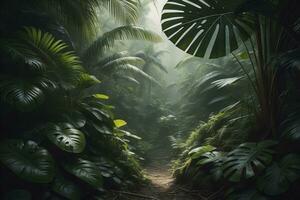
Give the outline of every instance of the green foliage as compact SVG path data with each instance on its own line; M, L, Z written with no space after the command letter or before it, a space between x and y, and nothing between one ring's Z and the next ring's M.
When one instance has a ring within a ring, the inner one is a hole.
M43 148L38 146L35 142L31 141L24 142L21 140L5 140L1 142L0 153L0 161L7 167L11 170L19 177L25 180L36 183L48 183L52 181L54 174L55 169L54 168L54 161L52 157L47 150Z
M259 189L263 192L268 195L272 195L272 196L281 194L287 191L292 183L300 177L300 159L299 155L294 154L291 154L287 155L278 162L273 163L266 171L263 177L258 178L257 183Z
M80 188L72 182L67 180L63 177L61 176L57 176L54 181L52 185L52 190L56 193L68 199L74 200L78 200L80 199L82 195L80 191Z
M51 196L59 195L68 199L79 199L87 197L88 193L97 194L97 190L101 189L113 180L118 187L125 186L127 180L142 180L142 175L136 157L133 152L129 151L129 138L139 139L138 137L128 132L123 132L114 123L113 115L107 111L108 106L101 102L110 97L100 94L87 94L86 89L101 82L93 76L88 74L83 68L79 59L67 44L55 38L52 34L30 27L18 33L16 37L1 40L5 45L1 46L1 51L8 56L0 61L9 63L12 67L4 69L1 74L1 108L6 107L5 111L16 112L17 115L26 115L25 119L26 125L17 125L15 134L11 120L3 129L11 133L9 137L4 135L0 150L0 160L1 164L18 176L7 183L8 188L14 187L15 182L28 181L28 189L33 199L51 192ZM95 157L99 159L105 159L113 164L109 165L115 167L109 170L110 177L107 176L108 172L99 168L99 163ZM30 183L45 183L47 187L40 185L32 185ZM1 114L1 123L4 118Z
M247 178L251 178L261 171L268 165L272 162L272 154L275 152L270 148L277 143L273 141L263 141L259 143L245 143L238 146L237 148L230 152L228 154L224 164L224 174L230 181L239 182L243 177L247 179Z
M221 73L208 73L202 80L195 84L186 83L191 89L200 88L199 95L195 95L194 101L188 101L187 108L189 105L191 111L197 107L202 106L203 101L195 101L204 96L213 103L224 101L224 95L220 98L214 98L215 96L220 97L214 88L227 88L232 85L242 85L240 80L247 78L248 86L245 90L247 94L233 94L238 97L248 110L248 122L246 130L239 128L244 131L240 136L246 136L238 147L236 143L229 149L222 149L223 145L214 145L217 136L210 137L208 129L202 128L210 122L200 126L201 134L195 132L191 134L186 145L183 145L185 149L198 147L209 144L216 147L217 152L222 152L223 159L212 159L216 153L208 152L199 157L200 162L191 161L186 153L180 155L179 165L184 165L182 176L186 176L186 170L197 177L214 175L214 173L208 174L211 162L222 167L223 178L220 183L220 187L226 187L229 181L237 181L229 185L234 191L228 195L226 199L270 199L296 199L300 197L291 197L291 193L295 194L297 185L294 181L299 179L298 174L298 155L290 156L291 152L298 152L299 114L299 98L296 94L299 88L293 74L299 74L296 68L299 56L299 35L298 28L289 28L299 24L299 15L289 9L294 6L300 6L294 1L212 1L208 0L200 1L189 0L185 1L170 0L166 3L162 17L162 26L165 33L176 46L190 54L200 57L218 58L231 53L243 73L238 73L223 78ZM224 121L219 133L222 137L227 132L228 122ZM239 48L247 53L238 53L233 51ZM192 119L206 119L195 114ZM204 160L208 158L208 163L200 161L205 154ZM243 117L231 119L236 122ZM208 114L212 114L215 110L208 110ZM207 91L214 91L210 97ZM180 64L188 63L190 59ZM278 141L276 145L271 141ZM253 123L252 128L249 123ZM237 123L233 126L238 127ZM196 141L200 141L197 145Z
M84 150L86 143L85 137L83 133L80 131L76 129L70 124L63 124L55 125L57 124L52 124L48 126L47 126L45 135L46 134L48 136L49 140L53 142L55 144L60 148L65 151L73 153L80 153Z
M200 57L206 56L210 58L216 58L224 56L235 50L239 47L240 35L236 33L241 33L243 39L249 38L251 34L249 30L253 29L254 23L252 20L252 16L247 13L239 13L240 17L237 17L236 9L245 1L243 0L231 0L224 2L210 0L200 1L191 1L185 2L178 0L168 0L164 7L164 12L162 15L162 28L169 40L171 40L176 46L190 54Z
M64 163L63 166L65 169L65 170L74 175L83 181L86 182L96 189L102 187L103 183L103 179L101 174L96 164L93 162L79 158L77 160Z
M161 40L160 36L150 31L148 31L142 28L134 26L122 26L115 29L105 33L100 37L89 45L86 49L82 54L82 59L87 62L91 64L95 64L90 61L95 61L95 58L98 58L102 56L106 49L107 49L111 48L114 44L116 40L124 40L133 39L146 40L154 42L160 42Z

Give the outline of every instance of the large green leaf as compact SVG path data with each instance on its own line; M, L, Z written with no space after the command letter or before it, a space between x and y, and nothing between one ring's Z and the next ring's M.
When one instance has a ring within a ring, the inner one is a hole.
M257 183L260 190L269 195L278 195L287 191L293 181L297 180L300 176L300 155L290 154L286 156L279 162L275 162L271 167L267 168L265 174L259 178Z
M211 151L213 152L207 152L202 155L197 163L199 166L209 165L209 170L213 177L215 181L216 181L220 180L223 176L223 168L222 168L224 163L225 157L223 152Z
M218 0L168 0L163 10L162 19L162 29L167 36L176 46L190 54L200 57L206 56L210 58L216 58L227 55L229 53L237 49L241 40L249 37L253 28L253 21L251 16L246 13L241 13L238 18L236 14L236 10L245 0L228 0L224 1Z
M86 123L86 119L84 115L81 112L77 111L73 111L75 112L70 112L62 115L62 118L63 122L67 122L71 124L76 128L80 128L84 127L84 126Z
M64 163L64 168L70 173L74 175L85 182L89 184L95 188L99 188L102 186L103 180L100 170L95 163L94 163L90 161L81 159L78 159L72 162L68 162Z
M72 182L68 180L67 180L62 176L61 175L56 177L52 185L52 190L57 193L66 198L72 200L80 200L81 198L81 191L79 187Z
M227 158L224 164L224 175L231 181L237 182L244 178L250 178L254 176L257 172L262 170L272 161L272 157L273 151L271 148L273 146L277 143L273 141L264 141L259 143L246 143L242 144L228 154Z
M216 148L210 145L205 145L207 146L203 146L192 149L188 154L192 159L197 159L205 153L210 152L215 150Z
M33 141L28 141L25 143L20 140L5 140L1 142L0 149L0 161L11 170L19 177L23 179L31 182L40 183L47 183L52 181L54 174L54 162L51 155L49 154L47 150L40 147Z
M61 149L68 152L75 153L80 153L84 150L86 143L85 137L83 133L80 131L76 129L70 124L65 123L63 124L58 124L60 125L52 124L47 127L46 133L50 141L51 141L55 144Z
M51 91L57 87L56 83L52 81L48 78L40 75L32 75L28 74L30 75L20 77L13 75L4 75L0 77L0 96L2 101L6 102L11 105L12 105L19 110L24 111L30 111L36 109L39 105L43 103L45 98L45 90Z

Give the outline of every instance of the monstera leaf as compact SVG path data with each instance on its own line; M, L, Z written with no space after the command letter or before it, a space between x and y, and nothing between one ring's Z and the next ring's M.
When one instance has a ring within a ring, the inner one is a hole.
M49 154L47 150L40 147L33 141L29 141L25 143L20 140L6 140L1 142L0 149L0 161L7 167L11 170L19 177L27 181L38 183L47 183L52 181L54 173L54 162L51 155Z
M95 163L94 163L90 161L81 159L77 159L77 160L72 162L68 162L64 163L64 166L65 170L74 175L83 181L89 184L93 187L96 188L100 188L102 185L103 181L102 176L100 170Z
M245 40L250 37L253 27L254 22L251 15L246 13L240 13L238 17L235 10L240 7L244 0L228 0L224 1L218 0L168 0L164 7L162 17L162 29L167 36L176 46L190 54L200 57L206 56L210 58L216 58L224 56L238 48L241 39Z
M67 180L62 176L57 176L54 181L52 185L52 190L58 194L59 194L64 197L71 200L80 200L81 196L80 188L72 182L68 180Z
M276 144L276 142L267 140L269 141L265 141L258 143L246 143L242 144L234 150L228 154L227 158L224 164L224 174L230 181L237 182L244 178L250 178L254 176L256 172L263 170L272 160L273 150L270 148Z
M82 113L77 111L75 111L65 114L62 115L62 120L65 122L67 122L71 124L76 128L80 128L84 127L85 123L86 125L86 119L85 117Z
M50 141L51 141L55 144L61 149L68 152L75 153L80 153L84 150L86 142L84 134L80 131L76 129L70 124L65 123L63 124L58 124L60 125L52 124L47 127L46 133Z
M215 181L216 181L220 180L223 176L223 171L222 167L225 159L224 153L222 152L213 151L211 152L207 152L202 155L197 163L198 166L210 165L209 170L213 177Z
M291 183L296 180L300 177L300 156L298 155L290 154L286 156L278 163L277 162L273 163L273 165L268 168L263 176L259 178L257 183L260 190L269 195L278 195L287 191Z

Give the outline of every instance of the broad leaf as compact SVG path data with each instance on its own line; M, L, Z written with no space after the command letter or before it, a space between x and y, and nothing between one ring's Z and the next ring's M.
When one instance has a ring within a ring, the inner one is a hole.
M85 123L86 125L86 120L84 116L81 112L75 111L74 112L66 113L68 114L63 114L62 118L63 122L66 122L71 124L76 128L80 128L84 127Z
M103 183L102 176L99 169L96 164L90 161L81 159L77 159L77 160L72 162L68 162L64 163L64 166L65 170L74 175L83 181L91 185L92 187L97 188L101 187Z
M11 170L19 177L23 179L31 182L40 183L48 183L52 181L54 174L54 162L51 156L46 149L39 147L35 142L31 141L24 142L20 140L5 140L1 142L0 149L0 161L7 167Z
M290 154L286 156L278 163L276 161L273 165L266 169L266 171L264 175L259 178L257 183L260 190L269 195L278 195L283 193L287 191L293 181L297 180L300 176L300 156L298 155Z
M205 153L210 152L216 149L216 148L210 145L206 145L208 146L203 146L192 149L188 154L192 159L197 159Z
M74 128L72 125L68 124L63 124L55 125L57 124L52 124L47 127L46 133L50 141L51 141L55 144L61 149L68 152L75 153L80 153L84 150L86 143L85 137L83 133L80 131Z
M79 187L72 182L68 180L67 180L61 175L56 177L52 185L52 190L62 196L68 199L73 200L80 200L81 198L81 192Z
M274 153L271 147L277 143L273 141L264 141L259 143L246 143L242 144L228 154L227 158L224 164L224 175L231 181L237 182L244 178L250 178L254 176L258 172L264 169L272 160L272 154Z
M209 170L211 174L212 174L215 181L216 181L220 180L223 176L223 166L225 158L224 153L215 151L211 151L213 152L207 152L202 155L197 163L199 166L209 165Z
M210 58L216 58L224 56L238 48L241 39L247 39L251 34L253 27L253 21L251 16L246 13L241 13L238 18L236 14L236 10L245 0L229 0L225 1L215 0L168 0L163 10L162 19L162 29L167 36L176 46L190 54L200 57L206 56Z

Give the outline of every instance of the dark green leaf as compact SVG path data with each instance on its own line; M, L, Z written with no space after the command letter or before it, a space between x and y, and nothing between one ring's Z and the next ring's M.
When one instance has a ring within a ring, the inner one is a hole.
M80 153L84 150L86 143L85 137L83 133L80 131L74 128L72 125L68 124L60 124L58 125L52 124L47 127L46 133L50 141L51 141L55 144L61 149L68 152L75 153Z
M54 162L51 156L46 149L39 147L34 141L29 141L25 143L20 140L5 140L1 142L0 149L0 161L11 170L19 177L23 179L31 182L40 183L48 183L52 181L54 174Z
M92 187L97 188L101 187L103 183L102 176L99 168L98 168L96 164L90 161L81 159L77 159L77 160L72 162L68 162L64 163L64 166L65 170L74 175L83 181L91 185Z
M224 56L238 48L240 40L248 38L251 34L253 25L253 21L248 13L240 13L241 17L237 17L235 11L245 0L229 0L225 1L213 0L188 0L184 1L180 0L168 0L163 10L162 19L162 28L167 36L176 46L190 54L200 57L206 56L210 58L216 58Z
M272 161L272 154L275 152L271 148L277 143L273 141L264 141L259 143L246 143L242 144L228 154L227 158L224 164L224 172L225 176L231 181L237 182L244 178L249 178L254 177L256 173L265 169L268 164Z

